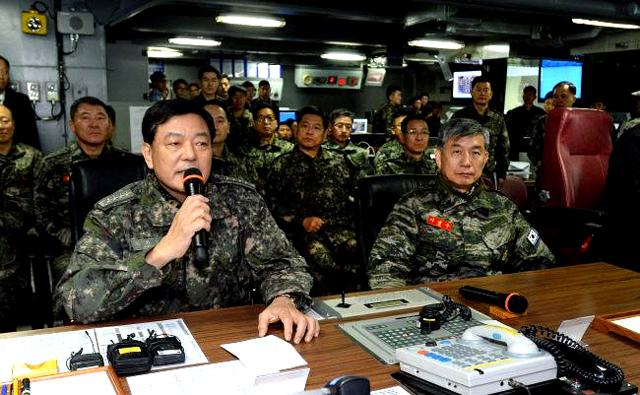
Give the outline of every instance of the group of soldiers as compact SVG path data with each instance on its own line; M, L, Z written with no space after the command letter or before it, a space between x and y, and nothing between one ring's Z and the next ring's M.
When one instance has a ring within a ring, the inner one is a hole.
M346 109L336 109L328 116L316 106L306 106L296 113L297 126L291 143L277 136L278 109L269 103L245 104L214 99L158 101L146 112L142 127L144 139L142 153L150 172L144 181L130 185L99 202L85 223L85 236L72 246L68 191L71 163L84 160L118 161L125 153L111 145L115 114L99 99L85 96L71 106L69 126L77 139L70 145L43 158L33 149L16 160L0 155L3 198L2 229L19 224L16 234L36 234L59 256L54 274L56 305L72 319L85 322L135 315L149 315L242 304L261 300L269 304L260 319L260 333L266 333L267 324L282 319L291 338L292 322L297 326L296 341L317 336L317 323L307 316L295 314L309 306L309 295L325 294L543 267L553 264L553 256L509 200L484 186L480 179L493 157L494 139L477 121L461 117L443 126L436 146L429 145L430 132L425 118L415 114L392 114L388 141L375 154L350 142L354 114ZM369 267L362 267L354 229L354 195L357 179L373 174L401 174L405 173L438 175L432 188L403 199L392 213L371 254ZM191 166L202 170L206 187L202 197L186 197L182 181L183 172ZM203 228L209 236L209 262L199 264L194 258L190 237ZM14 267L16 242L0 237L4 267ZM0 124L16 131L9 112L0 105ZM2 271L4 282L11 283L13 273Z

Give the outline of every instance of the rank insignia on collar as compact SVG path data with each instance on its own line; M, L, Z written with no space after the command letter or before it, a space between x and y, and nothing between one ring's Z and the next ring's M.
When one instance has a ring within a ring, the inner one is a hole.
M428 217L427 215L427 224L431 225L444 230L451 232L454 224L441 218L429 215Z

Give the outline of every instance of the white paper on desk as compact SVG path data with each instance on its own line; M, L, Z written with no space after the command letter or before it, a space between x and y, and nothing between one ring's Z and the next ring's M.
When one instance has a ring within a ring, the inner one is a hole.
M309 372L308 368L284 371L262 376L254 377L239 360L234 361L202 365L151 373L126 378L132 395L161 395L194 394L203 393L231 395L283 395L303 391Z
M127 381L132 395L161 395L196 394L203 393L233 395L252 395L254 381L239 360L221 363L201 365L177 369L161 371L137 376L128 377Z
M307 365L307 363L295 349L291 344L273 335L270 335L262 338L257 338L229 344L223 344L221 347L237 357L243 363L246 368L257 376L266 374L275 373L284 370Z
M372 390L371 395L410 395L412 394L407 391L399 386L393 386L395 387L391 387L384 389L373 391Z
M569 320L565 320L561 322L558 328L558 332L562 333L571 338L577 342L581 342L584 335L594 318L594 315L590 315Z
M634 317L623 318L611 321L614 323L627 329L637 333L640 333L640 316L632 316Z

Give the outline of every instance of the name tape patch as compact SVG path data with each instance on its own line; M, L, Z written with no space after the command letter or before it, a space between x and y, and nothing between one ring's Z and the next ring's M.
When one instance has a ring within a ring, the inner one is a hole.
M427 222L428 224L447 231L451 232L454 224L444 219L429 215L428 217L427 215Z

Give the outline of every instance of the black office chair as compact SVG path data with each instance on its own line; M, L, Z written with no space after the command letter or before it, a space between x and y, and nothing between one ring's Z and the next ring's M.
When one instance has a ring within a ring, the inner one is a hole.
M400 197L409 192L419 188L432 186L437 176L431 175L401 174L399 175L378 175L361 178L358 182L357 193L357 205L358 215L356 221L356 231L363 258L365 267L367 263L370 251L389 214Z
M71 169L69 194L71 210L71 228L74 245L83 234L83 225L86 217L96 203L103 198L115 192L128 184L143 179L146 174L146 165L141 155L127 154L115 161L97 159L78 162L73 164Z

